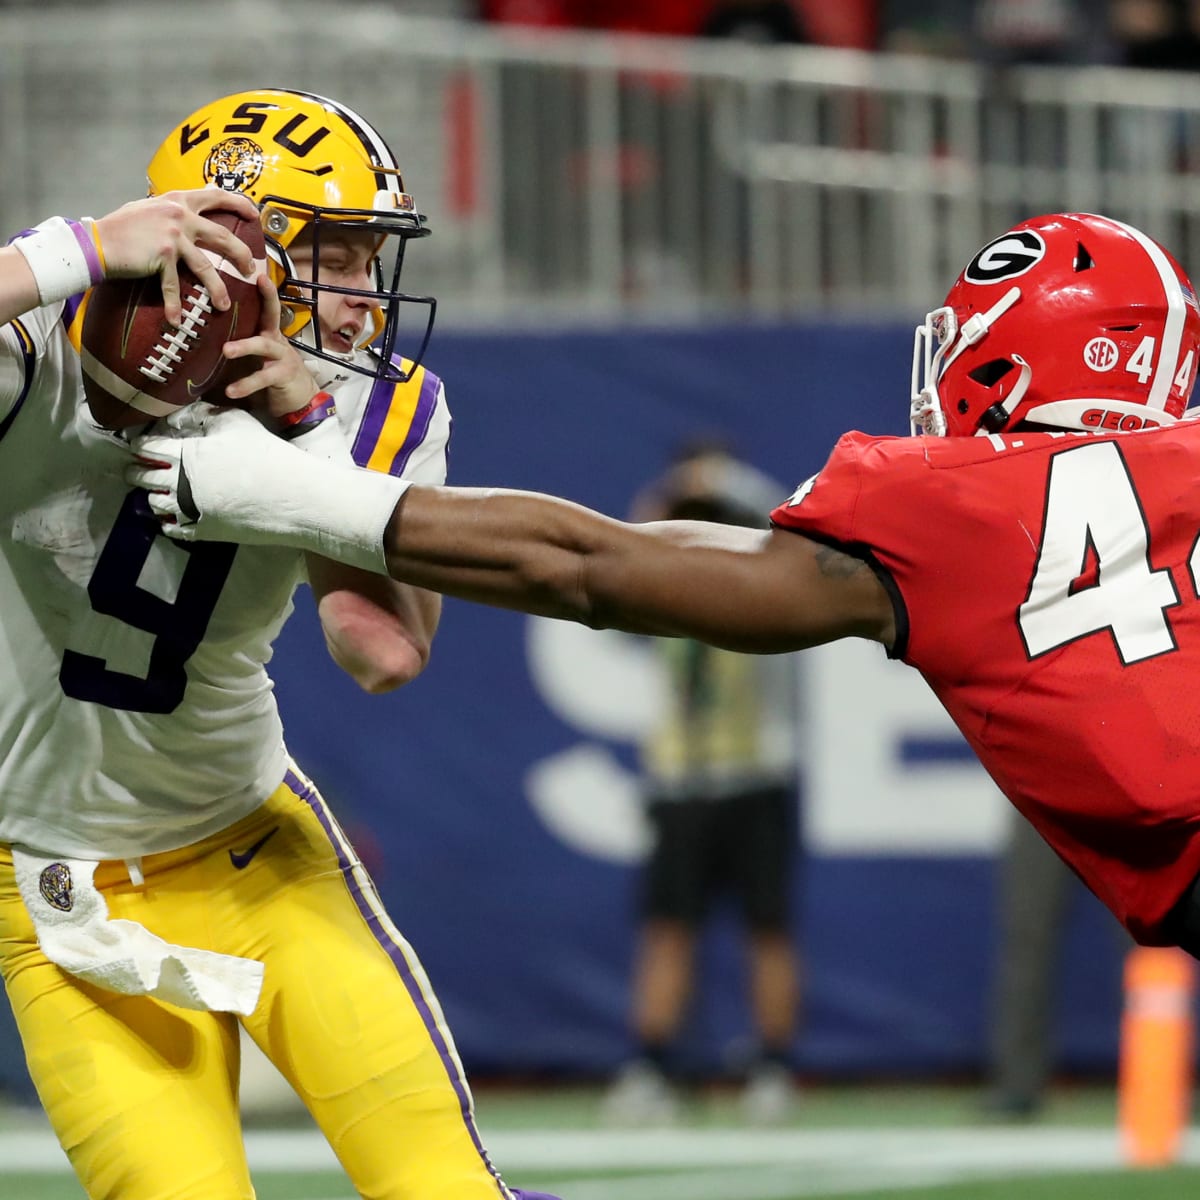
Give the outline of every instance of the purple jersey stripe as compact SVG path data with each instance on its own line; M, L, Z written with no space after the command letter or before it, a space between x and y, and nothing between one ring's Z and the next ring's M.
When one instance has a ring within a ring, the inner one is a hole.
M77 295L69 298L65 301L64 308L61 320L64 327L69 331L76 317L84 296L87 293L81 293Z
M425 439L436 405L436 401L440 382L437 376L426 370L422 383L417 404L406 438L393 460L388 473L400 478L413 452Z
M19 320L13 320L10 324L20 339L23 359L23 385L14 406L0 423L0 440L6 435L26 401L32 385L36 363L36 350L33 340Z
M395 385L385 380L380 379L376 381L371 390L359 431L352 448L352 456L357 466L366 466L379 439L391 405Z
M389 934L365 896L351 861L345 851L334 820L319 793L290 768L285 775L285 784L314 811L336 853L339 867L359 911L374 936L394 964L436 1047L459 1101L462 1117L476 1150L489 1171L496 1179L503 1197L510 1196L483 1145L474 1121L466 1085L435 1018L402 949Z

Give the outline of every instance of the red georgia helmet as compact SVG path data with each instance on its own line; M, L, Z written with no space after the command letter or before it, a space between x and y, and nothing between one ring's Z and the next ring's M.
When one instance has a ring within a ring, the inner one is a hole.
M1193 286L1178 262L1158 243L1135 228L1109 218L1086 214L1054 214L1028 219L980 249L959 277L942 307L931 312L916 330L910 415L913 433L956 436L999 433L1025 421L1063 429L1132 429L1172 423L1183 414L1195 381L1200 347L1200 309Z

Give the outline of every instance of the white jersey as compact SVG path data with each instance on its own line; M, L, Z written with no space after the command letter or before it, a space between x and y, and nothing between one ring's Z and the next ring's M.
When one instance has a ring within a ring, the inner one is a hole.
M287 764L282 728L266 667L304 571L303 554L284 548L174 542L161 534L141 492L122 480L130 452L124 440L95 426L84 402L77 349L78 303L38 308L0 330L0 840L70 857L127 859L171 849L211 835L253 811L283 779ZM420 367L405 384L382 384L352 373L327 384L357 464L425 483L444 483L450 422L441 382Z

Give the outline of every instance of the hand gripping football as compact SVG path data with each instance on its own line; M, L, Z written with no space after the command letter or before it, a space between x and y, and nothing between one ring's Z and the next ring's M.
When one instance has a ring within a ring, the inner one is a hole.
M224 387L258 367L258 358L226 360L221 353L225 342L252 336L259 327L262 300L253 275L245 276L227 259L205 250L229 288L231 307L222 313L213 306L207 289L183 261L178 264L183 316L180 328L172 328L165 319L160 277L104 280L87 294L80 348L85 395L94 420L110 430L158 419L201 398L225 404ZM210 218L229 229L252 249L256 274L265 271L265 245L260 224L231 212L213 212Z

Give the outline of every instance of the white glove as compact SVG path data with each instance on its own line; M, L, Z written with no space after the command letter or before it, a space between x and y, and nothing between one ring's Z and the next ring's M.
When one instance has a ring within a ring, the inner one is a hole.
M166 432L147 433L133 439L135 461L125 472L127 482L148 490L150 506L168 536L185 541L201 540L291 546L379 573L387 573L382 537L396 505L409 483L383 474L324 461L274 437L249 413L236 409L219 409L185 428L169 425Z

